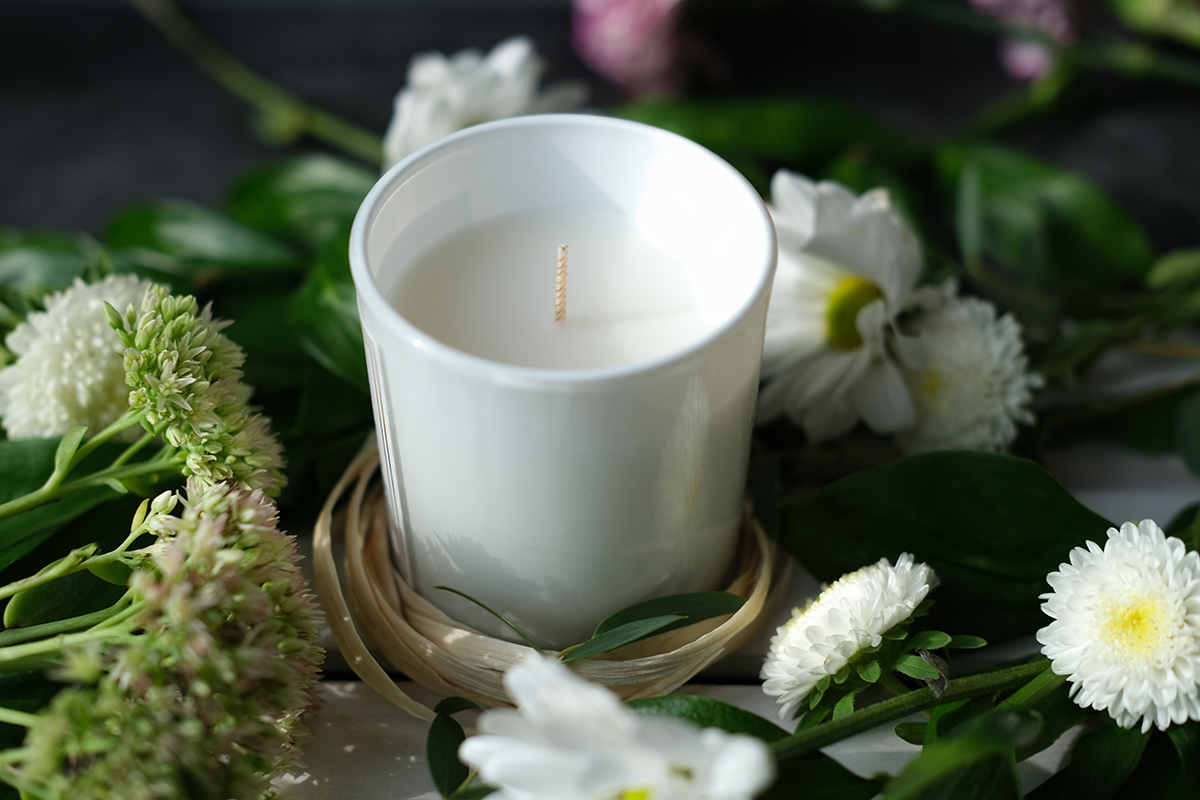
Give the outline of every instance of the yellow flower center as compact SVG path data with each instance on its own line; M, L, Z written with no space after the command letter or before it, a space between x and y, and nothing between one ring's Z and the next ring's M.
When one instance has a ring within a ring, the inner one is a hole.
M922 397L926 398L931 404L936 404L939 399L941 393L946 385L945 377L941 371L934 369L925 370L920 376L919 381L919 391Z
M619 800L651 800L652 794L650 787L643 787L645 788L627 789L622 791Z
M1110 644L1130 655L1148 656L1160 649L1169 636L1167 610L1161 599L1137 596L1118 602L1111 603L1101 616L1101 631Z
M862 346L862 339L858 331L856 322L859 311L865 306L883 296L881 291L875 284L857 277L849 277L838 283L831 293L825 315L826 327L826 337L831 347L841 350L849 350Z

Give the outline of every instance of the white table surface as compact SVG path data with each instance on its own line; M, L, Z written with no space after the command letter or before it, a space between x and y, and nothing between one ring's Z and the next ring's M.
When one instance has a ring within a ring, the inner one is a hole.
M285 776L277 784L284 797L293 800L332 800L336 798L411 800L437 798L426 768L424 753L427 724L388 704L363 683L338 681L321 684L326 706L309 722L314 735L304 747L306 765ZM1045 460L1048 468L1085 504L1116 523L1150 518L1165 526L1178 510L1200 498L1200 483L1175 456L1147 456L1102 443L1090 442L1057 452ZM894 772L919 750L894 736L890 724L837 744L824 751L857 773L868 776L881 771ZM782 603L775 620L755 643L732 658L738 659L735 671L753 671L775 626L788 617L791 606L802 602L817 588L813 579L801 570L790 586L791 603ZM694 684L684 690L712 696L776 720L776 704L756 686ZM1070 733L1054 747L1020 766L1026 791L1060 768L1070 742ZM430 706L437 698L416 685L405 684L405 691Z

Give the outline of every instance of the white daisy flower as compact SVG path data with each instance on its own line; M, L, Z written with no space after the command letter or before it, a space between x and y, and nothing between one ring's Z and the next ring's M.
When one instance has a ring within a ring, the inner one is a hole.
M875 189L857 198L844 187L832 182L815 183L802 176L781 170L772 179L770 209L779 237L779 257L766 324L762 374L766 382L759 397L759 418L766 422L784 413L803 428L810 441L824 441L848 432L860 419L877 433L893 433L914 424L914 408L898 362L920 363L921 345L895 329L895 317L908 303L922 266L918 242L895 213L885 189Z
M611 798L667 800L747 800L770 785L774 775L774 762L765 743L756 738L712 728L702 730L678 718L637 716L606 689L587 683L558 661L533 654L505 674L505 686L519 710L491 710L481 715L478 726L482 734L469 738L460 746L459 757L479 773L481 781L499 789L494 797L509 800L603 800Z
M835 675L861 650L880 645L883 634L909 618L937 581L933 569L922 563L914 563L912 556L904 552L894 566L886 559L844 576L829 586L803 610L795 608L791 619L777 630L760 674L765 694L778 698L781 719L787 719L823 678Z
M19 359L0 371L0 418L10 439L52 438L62 436L76 426L86 425L93 435L117 420L129 407L122 355L124 348L110 326L105 311L105 302L123 310L132 305L137 310L150 283L131 275L111 276L93 285L77 279L73 287L45 298L45 311L32 313L7 336L5 344ZM126 440L142 434L136 427L124 432Z
M406 86L396 97L394 115L384 137L384 170L418 149L456 131L483 122L530 114L569 111L581 105L587 97L586 87L576 82L560 83L539 94L538 85L544 65L527 37L514 37L498 43L486 56L476 49L463 50L449 58L437 52L419 53L410 63Z
M1068 562L1046 577L1053 591L1043 595L1043 611L1055 620L1036 635L1056 674L1067 675L1076 704L1108 712L1121 727L1132 728L1140 719L1142 732L1200 719L1200 553L1187 551L1181 539L1169 537L1151 520L1135 524L1127 521L1119 531L1111 527L1103 550L1093 542L1071 551Z
M926 360L920 367L905 370L905 377L916 407L916 425L898 434L897 441L907 453L947 449L1002 450L1016 437L1018 423L1031 423L1035 420L1028 408L1032 391L1044 385L1041 375L1028 373L1019 324L1009 313L999 317L992 303L979 299L958 297L952 283L928 295L940 295L939 301L918 316L912 330L925 338Z

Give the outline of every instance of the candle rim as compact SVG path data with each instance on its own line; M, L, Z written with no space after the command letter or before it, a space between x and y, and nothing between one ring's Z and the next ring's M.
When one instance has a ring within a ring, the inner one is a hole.
M763 199L744 176L723 159L690 139L660 128L634 121L592 114L555 113L527 115L478 124L453 133L418 150L401 160L384 173L363 200L352 225L349 247L350 264L359 306L368 305L378 319L408 342L437 356L460 371L512 383L567 386L611 381L622 378L635 378L688 360L733 329L769 291L778 258L778 248L774 226ZM397 187L400 175L409 171L413 165L434 158L439 151L454 149L463 139L471 139L493 130L558 125L578 124L640 132L693 150L713 160L755 203L765 237L766 268L759 274L743 302L725 319L703 335L681 348L659 356L618 365L598 368L548 368L523 366L492 360L466 352L443 342L416 327L390 304L375 279L366 258L368 232L385 203Z

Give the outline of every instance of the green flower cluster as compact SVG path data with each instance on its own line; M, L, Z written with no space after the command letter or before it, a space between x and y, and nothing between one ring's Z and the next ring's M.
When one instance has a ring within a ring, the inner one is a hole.
M248 489L261 489L273 496L284 486L282 450L270 433L268 420L246 406L252 389L240 381L245 356L241 348L220 332L228 323L213 320L209 306L201 310L194 296L172 296L165 287L155 285L147 291L139 313L131 305L123 315L110 305L107 316L125 350L124 361L131 410L143 411L142 422L149 431L161 435L183 456L185 473L209 485L232 480Z
M270 794L268 782L296 759L295 740L305 732L300 716L316 706L315 688L323 652L315 644L321 615L298 567L294 539L278 531L274 505L261 491L248 492L228 482L209 486L192 477L180 516L156 509L147 523L159 541L141 551L147 562L131 578L135 612L122 623L130 632L103 647L81 647L65 660L72 679L92 681L61 692L30 728L21 764L6 778L31 799L120 798L124 800L163 800L181 797L259 798Z

